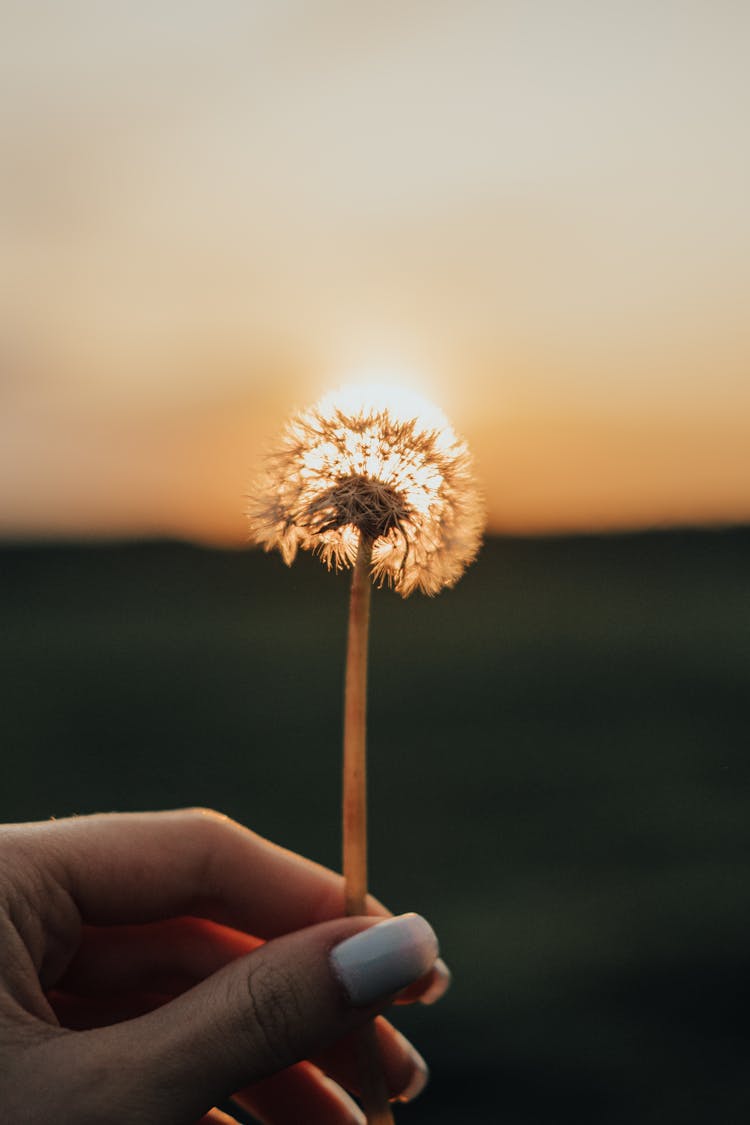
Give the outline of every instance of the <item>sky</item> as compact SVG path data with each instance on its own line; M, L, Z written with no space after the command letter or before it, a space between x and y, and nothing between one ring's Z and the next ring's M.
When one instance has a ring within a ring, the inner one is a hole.
M244 542L243 498L266 446L292 411L342 383L374 378L406 384L437 402L473 448L493 530L530 533L750 520L750 145L748 141L750 6L743 2L565 0L345 3L310 0L212 3L4 0L0 66L0 535L169 534L228 544Z

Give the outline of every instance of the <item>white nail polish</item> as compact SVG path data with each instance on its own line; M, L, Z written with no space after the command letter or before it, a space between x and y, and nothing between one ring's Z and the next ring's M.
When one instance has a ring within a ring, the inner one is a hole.
M429 1080L429 1070L425 1060L402 1033L395 1028L391 1026L391 1034L395 1036L403 1050L410 1058L414 1069L410 1080L407 1085L397 1097L392 1100L402 1102L409 1102L413 1100L423 1091Z
M428 1082L429 1078L429 1070L423 1058L415 1051L414 1054L414 1061L415 1069L411 1080L407 1086L398 1097L398 1101L404 1103L411 1102L422 1093Z
M433 979L430 986L419 998L419 1002L423 1005L429 1006L437 1002L446 992L450 986L452 979L452 975L450 970L443 960L439 958L436 962L433 968Z
M429 971L438 956L438 940L428 922L418 914L406 914L377 924L345 940L333 948L330 955L332 969L344 988L353 1006L359 1007L368 1005L399 991Z

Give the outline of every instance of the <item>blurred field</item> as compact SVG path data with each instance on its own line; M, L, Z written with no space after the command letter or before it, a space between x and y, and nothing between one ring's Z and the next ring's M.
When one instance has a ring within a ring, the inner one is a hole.
M596 538L491 541L459 587L433 601L375 594L371 689L372 888L395 909L421 910L435 925L456 978L450 997L431 1011L399 1012L398 1017L433 1065L433 1082L419 1103L398 1115L406 1123L504 1125L738 1123L750 1117L750 759L747 734L750 693L750 529ZM338 865L340 708L347 583L304 557L288 572L276 557L158 544L103 546L7 546L0 551L0 643L3 756L0 819L21 820L100 810L212 804L278 841L331 865Z

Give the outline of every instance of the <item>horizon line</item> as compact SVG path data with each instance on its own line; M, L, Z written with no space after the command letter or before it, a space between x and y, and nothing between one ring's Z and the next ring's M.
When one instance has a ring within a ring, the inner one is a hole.
M156 532L107 533L97 532L61 533L57 532L7 533L0 531L0 551L29 548L89 548L168 546L185 546L207 551L248 552L263 552L262 546L253 543L230 540ZM483 541L538 541L594 539L621 539L654 536L704 535L708 537L725 533L750 532L750 520L718 520L696 523L669 523L565 529L515 530L493 530L485 533Z

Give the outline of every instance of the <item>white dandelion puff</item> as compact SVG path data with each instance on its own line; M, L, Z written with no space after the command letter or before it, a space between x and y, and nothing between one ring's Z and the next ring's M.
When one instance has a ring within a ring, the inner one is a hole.
M278 443L267 455L264 472L251 491L248 509L251 537L267 550L277 548L289 565L300 547L318 552L329 567L352 566L362 539L371 546L371 574L378 582L391 584L405 598L417 588L430 595L455 584L479 550L484 522L484 508L474 479L470 451L438 411L395 393L384 404L382 392L352 388L330 395L311 408L294 415L287 424Z

